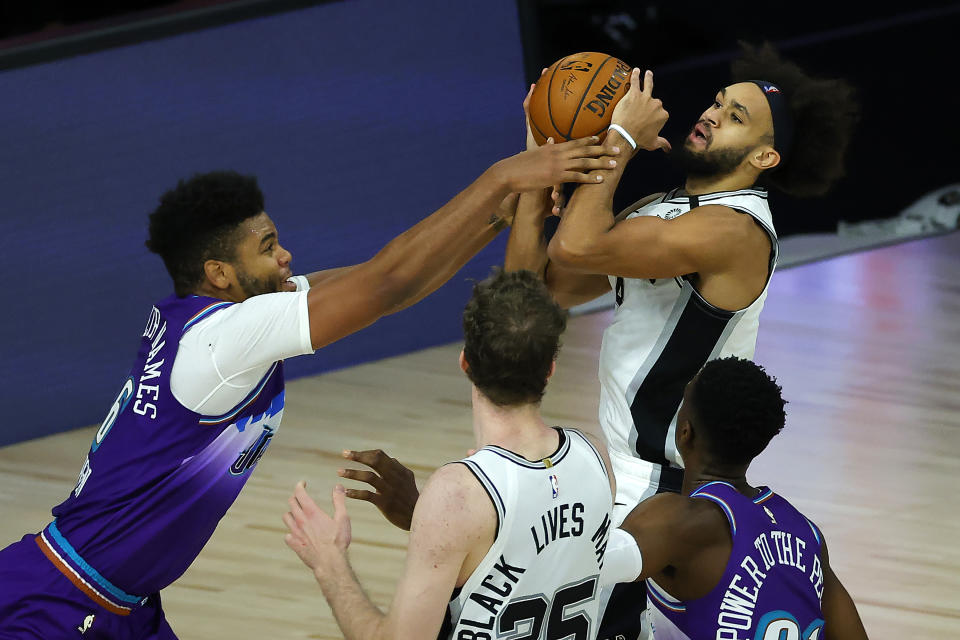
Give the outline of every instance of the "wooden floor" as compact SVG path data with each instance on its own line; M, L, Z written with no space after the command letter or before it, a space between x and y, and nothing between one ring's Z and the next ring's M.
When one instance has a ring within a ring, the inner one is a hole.
M787 427L755 464L751 480L773 486L819 524L829 541L831 563L853 596L872 638L958 638L960 634L960 507L956 486L960 471L960 233L830 260L777 273L763 318L756 359L780 379L790 403ZM181 638L338 638L338 630L313 578L283 543L281 516L289 490L300 478L328 504L341 449L382 447L413 467L421 480L440 463L462 456L472 443L468 384L457 367L458 345L449 345L290 383L283 427L241 496L189 572L162 594L169 619ZM93 433L89 428L0 449L0 546L42 526L49 520L49 509L72 488ZM572 318L556 374L543 405L551 422L596 429L597 395L596 369L601 332L611 317L608 311ZM352 503L354 541L351 554L360 578L376 602L387 604L403 560L405 535L386 524L372 506Z

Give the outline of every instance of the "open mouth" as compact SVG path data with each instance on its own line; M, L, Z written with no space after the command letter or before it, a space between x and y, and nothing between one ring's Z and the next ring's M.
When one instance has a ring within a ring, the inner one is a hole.
M701 123L697 123L693 128L690 135L690 139L696 142L699 141L705 145L709 143L710 137L708 131Z

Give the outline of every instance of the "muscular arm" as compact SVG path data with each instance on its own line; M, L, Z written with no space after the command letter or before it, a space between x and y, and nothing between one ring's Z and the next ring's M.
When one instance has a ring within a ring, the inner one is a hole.
M721 577L730 553L731 543L727 521L718 507L704 500L694 500L678 494L660 494L643 501L635 507L620 526L620 537L609 544L613 551L604 561L604 574L600 578L605 585L620 581L637 581L653 578L672 595L681 599L690 599L704 596ZM642 558L642 568L639 574L626 575L622 572L632 568L635 572L637 548ZM623 540L628 534L635 545Z
M492 214L510 193L540 188L566 181L596 180L595 176L588 177L584 172L602 166L595 158L602 150L587 139L531 150L498 162L444 206L393 240L368 261L327 275L313 274L310 278L318 284L311 286L308 296L311 341L314 348L319 348L371 324L382 316L396 311L423 298L445 282L503 227Z
M842 640L867 640L867 635L853 600L833 571L829 564L826 540L824 539L822 547L822 560L824 580L824 587L821 604L825 624L824 631L824 637Z

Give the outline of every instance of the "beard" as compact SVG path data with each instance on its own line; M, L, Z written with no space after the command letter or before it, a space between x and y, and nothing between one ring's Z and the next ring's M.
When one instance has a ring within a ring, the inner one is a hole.
M686 137L682 142L674 147L675 151L669 155L678 167L689 177L700 178L711 178L731 174L751 151L752 147L711 150L707 148L701 151L695 151Z
M280 291L282 283L275 278L259 278L252 276L243 270L237 269L237 276L238 282L245 295L249 298L258 295Z

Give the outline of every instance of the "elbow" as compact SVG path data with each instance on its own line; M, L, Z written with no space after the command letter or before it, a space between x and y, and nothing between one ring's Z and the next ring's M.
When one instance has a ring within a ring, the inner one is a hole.
M591 255L590 248L583 243L573 242L556 235L551 241L547 250L547 254L550 261L564 268L574 269L582 267L587 257Z

